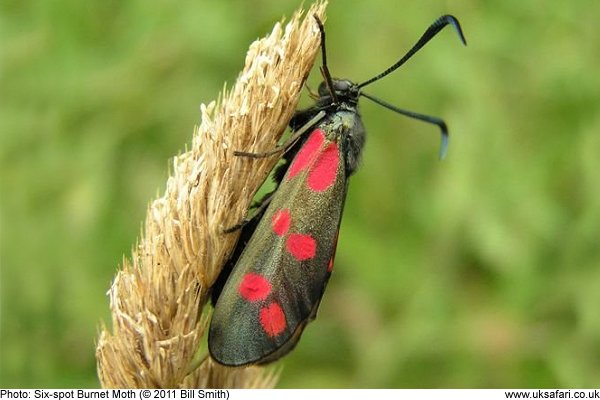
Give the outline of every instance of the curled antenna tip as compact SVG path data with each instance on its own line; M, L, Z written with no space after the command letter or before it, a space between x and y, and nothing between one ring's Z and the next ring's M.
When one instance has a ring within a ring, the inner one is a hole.
M449 24L453 26L459 37L462 43L466 46L467 42L461 27L460 23L457 18L452 15L447 14L443 16L438 19L439 23L444 24Z
M440 161L444 160L447 154L449 145L449 137L448 128L445 122L441 120L440 119L438 125L441 131L441 141L439 153L439 159Z
M442 134L441 139L441 143L439 153L439 160L442 161L444 160L446 156L448 151L449 137L447 133L447 132L443 133Z

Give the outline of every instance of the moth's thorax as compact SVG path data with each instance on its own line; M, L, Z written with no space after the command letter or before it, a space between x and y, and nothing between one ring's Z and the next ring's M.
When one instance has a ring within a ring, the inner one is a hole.
M360 116L355 108L346 108L340 105L339 110L325 117L325 118L321 124L321 126L328 140L338 141L343 137L347 135L357 127L362 124L360 121Z
M338 110L326 117L320 126L325 133L328 140L339 142L341 152L344 156L347 176L352 174L358 166L362 150L365 140L365 130L356 106L342 103L338 106Z

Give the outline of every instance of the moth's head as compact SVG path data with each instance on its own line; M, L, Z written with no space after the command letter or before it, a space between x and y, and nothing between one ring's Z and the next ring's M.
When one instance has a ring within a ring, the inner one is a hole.
M337 79L333 78L332 83L335 94L339 101L346 102L357 103L358 98L360 93L357 85L353 82L349 80L345 79ZM326 99L331 98L331 93L326 81L322 81L318 88L318 93L321 99Z

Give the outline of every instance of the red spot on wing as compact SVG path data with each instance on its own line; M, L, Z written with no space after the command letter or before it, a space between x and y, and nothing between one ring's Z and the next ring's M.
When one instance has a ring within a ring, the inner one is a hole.
M296 155L289 169L287 180L290 180L309 165L315 158L325 139L323 131L319 129L315 129L305 143L300 149Z
M303 234L299 234L295 233L290 235L287 240L286 246L288 251L295 258L299 261L302 261L310 259L314 257L316 252L316 240L309 235Z
M329 273L333 270L334 262L334 258L333 256L330 260L327 268L327 272L329 272Z
M285 329L287 325L285 315L281 307L277 302L274 302L260 309L260 323L266 334L272 337L275 337L281 333Z
M279 236L283 236L288 230L290 226L291 222L291 217L289 209L281 209L274 214L272 218L272 228L275 234Z
M243 278L238 290L241 296L248 301L252 302L266 299L271 291L271 285L267 279L262 276L258 274L252 273L247 273Z
M307 182L310 189L314 191L321 192L327 190L335 181L340 157L339 156L339 150L336 143L331 143L319 156L309 173Z

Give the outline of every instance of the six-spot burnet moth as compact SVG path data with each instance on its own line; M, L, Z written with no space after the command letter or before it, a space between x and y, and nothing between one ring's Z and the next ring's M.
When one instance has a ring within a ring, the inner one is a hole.
M409 51L391 67L367 81L357 84L345 79L333 79L329 72L326 59L325 34L321 22L315 17L321 36L322 62L321 72L324 78L318 89L318 97L315 106L296 112L289 124L293 132L285 144L265 153L234 152L238 157L259 158L280 155L284 161L276 170L274 177L278 188L262 200L255 215L243 228L240 241L231 261L232 270L225 282L226 272L213 290L214 311L209 330L208 347L213 359L223 365L236 366L271 363L292 350L297 343L307 323L314 319L333 267L338 235L347 189L348 179L357 168L365 139L365 131L358 110L358 98L363 96L395 112L436 125L440 128L442 136L440 158L444 157L447 148L448 134L446 125L441 119L398 108L363 92L362 88L384 77L402 65L447 25L452 25L463 43L467 44L456 17L445 15L436 20Z

